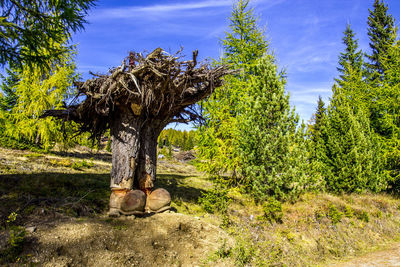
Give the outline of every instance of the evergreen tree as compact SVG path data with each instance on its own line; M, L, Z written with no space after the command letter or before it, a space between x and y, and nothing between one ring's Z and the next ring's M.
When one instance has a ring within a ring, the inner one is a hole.
M369 80L372 81L378 78L382 81L385 69L381 61L382 55L387 55L387 50L394 44L395 40L393 34L395 26L395 22L393 16L387 13L388 9L387 5L383 1L379 0L375 0L373 6L373 10L369 10L368 25L368 33L370 40L369 44L371 49L371 54L366 56L369 62L366 62L365 65L367 72Z
M327 115L325 129L322 140L318 145L320 150L317 154L316 158L319 163L318 167L323 171L327 190L338 193L347 192L380 191L386 187L385 179L382 178L381 173L382 165L380 159L380 147L375 134L370 125L370 100L371 84L364 81L363 76L361 53L358 49L357 41L354 38L354 34L348 25L343 40L345 47L345 52L340 54L339 59L339 65L338 69L340 73L339 78L335 79L337 83L333 87L333 94Z
M321 96L319 96L317 104L317 109L315 113L312 118L313 122L309 127L309 131L311 139L314 142L318 142L318 141L321 137L323 134L324 129L326 125L326 111L325 104L323 101Z
M345 46L345 52L340 53L339 60L339 66L337 69L339 73L339 78L334 80L342 87L342 82L345 82L349 80L349 73L351 72L358 73L362 73L363 60L362 59L362 51L358 49L358 40L353 38L356 36L348 23L344 32L343 42ZM352 69L350 72L350 68Z
M326 160L325 145L326 147L328 133L327 132L327 111L325 107L325 104L320 96L319 97L316 111L313 115L311 123L308 127L308 133L307 148L311 174L314 178L317 186L321 189L325 188L324 176L326 172L325 165Z
M6 69L6 76L1 75L2 82L0 86L0 90L5 94L2 96L0 96L0 110L4 111L8 111L12 109L15 105L17 101L18 97L15 92L15 87L18 81L18 75L17 70L14 70Z
M209 99L202 104L205 123L199 128L198 149L198 155L202 160L200 166L201 169L212 175L230 174L229 175L234 183L238 179L237 174L240 168L240 161L237 149L238 131L238 115L243 112L238 104L242 102L244 97L247 93L248 87L246 84L252 75L248 67L267 52L268 44L262 32L257 25L257 19L253 13L253 9L249 8L249 0L239 0L234 6L230 20L230 30L222 41L224 53L220 63L228 65L233 69L241 69L240 74L230 76L225 78L225 85L216 89Z
M383 149L383 157L385 165L385 177L388 179L391 189L400 192L400 103L400 42L397 40L393 46L389 48L386 55L381 55L381 61L385 71L384 72L385 79L379 91L376 92L376 100L374 103L374 107L378 115L376 118L376 129L379 134Z
M1 10L0 21L1 36L0 41L0 66L8 65L12 67L22 67L22 65L29 65L36 64L36 66L50 68L49 60L62 59L62 54L68 50L67 45L57 46L53 46L54 42L59 44L70 38L71 33L83 29L83 26L86 22L84 18L88 11L94 4L94 0L62 0L58 1L44 0L2 0L0 3Z
M252 75L249 80L248 96L243 101L244 111L241 116L239 146L240 156L242 164L242 174L248 181L250 192L257 200L262 201L272 196L281 200L295 199L310 183L309 178L306 174L307 162L304 135L303 136L304 125L297 130L298 116L290 107L289 98L284 89L286 81L283 73L278 73L274 57L270 55L266 55L250 68Z
M328 190L336 193L351 192L362 192L368 190L378 192L386 187L385 179L381 176L380 150L374 134L369 124L369 120L364 109L355 108L346 96L346 91L335 85L333 88L333 95L328 112L327 128L328 134L324 152L326 153L325 163L325 172L326 186Z

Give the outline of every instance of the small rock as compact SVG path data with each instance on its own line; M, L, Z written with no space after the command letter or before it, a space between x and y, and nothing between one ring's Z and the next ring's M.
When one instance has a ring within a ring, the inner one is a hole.
M31 233L35 232L37 228L33 226L29 227L25 227L27 228L25 230L30 233Z
M251 222L254 218L254 215L250 215L249 219L250 219Z

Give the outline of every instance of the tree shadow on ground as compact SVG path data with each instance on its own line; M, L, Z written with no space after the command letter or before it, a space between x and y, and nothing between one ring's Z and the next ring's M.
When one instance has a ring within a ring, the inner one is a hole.
M106 162L111 162L112 158L112 154L110 153L103 153L95 152L97 153L83 152L70 152L56 151L52 151L51 154L62 157L73 157L83 159L91 159L98 160Z
M90 174L86 173L80 174L52 173L38 173L34 174L14 174L0 175L0 223L4 224L10 213L16 212L18 215L16 224L24 224L28 221L37 220L61 214L74 217L83 216L89 216L94 214L103 212L107 206L110 193L109 186L109 174Z
M198 199L204 191L205 193L206 190L198 188L191 186L185 180L193 176L188 175L170 174L158 174L157 176L156 187L160 187L164 188L170 192L173 201L178 201L176 200L183 201L193 203L197 203Z
M47 173L23 174L12 174L0 175L0 225L4 225L8 217L13 212L18 213L17 222L20 225L33 221L65 215L74 217L89 216L106 212L108 208L108 203L110 194L109 183L110 178L109 173L96 174L86 173L77 174L59 173ZM161 187L166 189L171 193L172 201L196 203L199 197L204 190L191 186L188 180L191 176L175 174L158 174L156 183L156 187Z

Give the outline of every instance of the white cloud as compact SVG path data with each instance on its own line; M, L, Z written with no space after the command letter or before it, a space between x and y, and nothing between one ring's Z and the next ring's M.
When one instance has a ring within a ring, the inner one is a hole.
M142 17L149 16L171 15L175 15L181 13L185 11L190 11L203 9L208 8L214 8L232 6L233 2L230 0L223 0L215 1L208 0L204 1L184 3L166 4L144 6L128 6L115 8L99 9L92 14L91 19L100 19L104 18L111 19L121 19Z

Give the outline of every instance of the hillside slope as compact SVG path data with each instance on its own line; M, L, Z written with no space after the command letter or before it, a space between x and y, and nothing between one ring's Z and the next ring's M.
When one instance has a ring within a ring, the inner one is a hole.
M327 194L305 194L295 203L283 203L281 213L276 221L269 220L267 215L276 212L256 203L247 195L236 188L230 189L227 194L230 202L225 213L217 211L213 214L206 213L197 200L205 193L212 191L213 183L189 164L176 161L159 160L157 185L171 191L173 212L141 217L130 217L110 218L106 215L109 195L110 154L79 150L68 154L56 152L51 154L44 154L0 148L0 263L4 265L38 263L45 266L265 266L310 266L335 264L339 261L393 244L400 238L400 200L396 197L382 194L378 195L369 194L336 196ZM221 202L220 197L212 201Z

